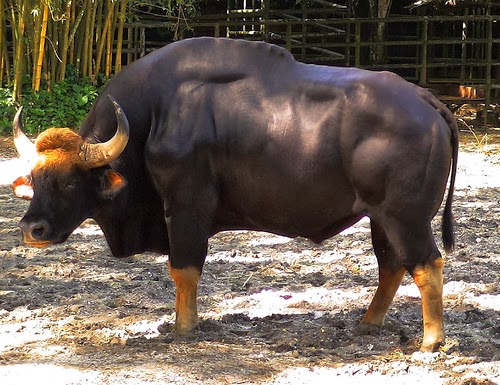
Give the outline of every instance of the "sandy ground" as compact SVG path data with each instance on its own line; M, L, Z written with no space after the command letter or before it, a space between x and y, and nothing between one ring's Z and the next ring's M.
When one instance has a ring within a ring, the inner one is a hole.
M85 222L65 244L43 250L30 249L22 244L17 223L27 209L27 202L14 199L8 185L20 170L7 137L0 141L0 334L0 384L196 384L408 384L500 384L500 146L494 142L486 145L466 135L460 154L455 205L457 250L446 259L444 296L447 340L440 352L423 355L417 352L422 333L419 292L409 277L405 279L388 314L385 328L378 335L356 336L353 331L369 303L377 286L377 268L369 238L369 225L366 219L320 246L303 239L290 239L269 234L242 231L220 233L212 239L199 294L201 325L193 338L178 338L158 332L158 326L174 322L174 287L166 268L167 257L150 254L119 260L111 256L100 230L92 221ZM440 220L438 216L434 222L438 239Z

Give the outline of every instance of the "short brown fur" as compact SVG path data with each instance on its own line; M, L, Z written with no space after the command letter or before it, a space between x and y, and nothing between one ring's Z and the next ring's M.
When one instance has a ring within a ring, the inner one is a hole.
M68 128L50 128L39 135L35 143L38 154L44 158L43 165L50 165L56 168L66 168L70 166L76 165L80 167L85 167L85 163L81 158L79 154L84 143L82 138Z

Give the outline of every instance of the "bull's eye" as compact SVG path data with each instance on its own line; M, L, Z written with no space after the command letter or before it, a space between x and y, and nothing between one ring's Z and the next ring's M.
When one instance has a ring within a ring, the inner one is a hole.
M60 189L64 191L71 191L75 189L76 187L76 181L72 179L62 182L60 185Z

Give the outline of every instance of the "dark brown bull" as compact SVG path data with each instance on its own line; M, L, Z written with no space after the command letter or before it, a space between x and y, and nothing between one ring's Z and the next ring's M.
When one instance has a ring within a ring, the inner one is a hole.
M444 250L451 251L454 245L451 206L457 164L458 130L452 114L433 95L391 73L310 65L296 62L288 52L271 44L203 38L174 43L133 63L113 78L90 112L78 133L56 128L40 134L33 146L22 133L20 111L13 124L20 150L25 144L34 163L30 176L17 178L13 189L21 196L33 198L20 224L26 243L40 247L63 242L86 217L94 218L102 229L113 254L119 257L149 251L169 254L170 272L176 286L176 330L181 333L189 332L199 324L196 303L198 282L206 256L209 236L225 229L263 230L292 237L302 236L320 243L367 216L371 221L373 247L379 264L379 287L359 327L364 332L381 327L390 304L406 272L410 272L422 295L424 330L422 350L433 351L444 341L442 294L442 258L432 234L431 223L442 201L451 168L451 179L442 222ZM108 101L106 95L116 96L124 110Z

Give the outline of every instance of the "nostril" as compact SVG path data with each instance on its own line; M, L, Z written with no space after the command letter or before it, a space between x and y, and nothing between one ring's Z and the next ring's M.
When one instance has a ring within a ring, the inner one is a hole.
M48 226L46 222L41 222L33 225L31 229L31 233L34 238L40 239L44 237L47 232Z
M44 239L49 231L49 227L48 223L44 220L36 221L30 221L22 220L19 225L24 234L29 237L35 239Z

